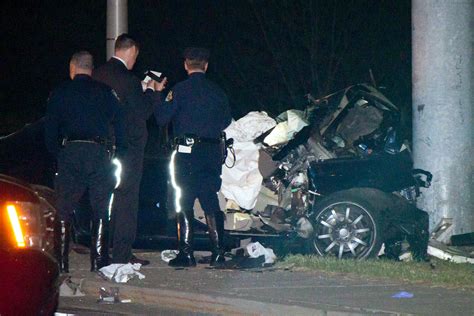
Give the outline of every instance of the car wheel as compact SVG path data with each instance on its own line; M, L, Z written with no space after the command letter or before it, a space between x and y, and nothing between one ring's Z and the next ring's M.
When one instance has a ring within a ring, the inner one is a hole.
M312 220L314 228L314 235L312 239L312 246L317 253L322 256L332 256L341 259L349 258L356 259L363 259L376 256L379 252L383 241L382 234L383 230L380 220L379 208L377 207L375 190L369 189L353 189L334 193L314 205Z

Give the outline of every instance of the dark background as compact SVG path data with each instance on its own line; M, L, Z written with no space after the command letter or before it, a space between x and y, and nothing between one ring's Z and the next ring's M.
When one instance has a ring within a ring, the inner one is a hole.
M238 118L253 110L264 110L274 116L287 109L304 107L307 92L318 98L355 83L375 82L390 99L402 109L405 127L409 130L411 106L411 10L410 0L312 0L253 1L249 0L227 1L208 0L184 1L129 0L129 32L141 42L142 49L134 70L140 77L147 68L164 72L169 80L169 87L185 78L181 53L186 46L201 45L211 49L209 77L223 87L230 99L234 118ZM96 66L105 62L106 0L54 1L6 1L0 3L1 18L0 23L1 40L0 59L0 135L5 135L44 115L49 92L60 82L67 79L69 58L76 50L87 49L96 57Z

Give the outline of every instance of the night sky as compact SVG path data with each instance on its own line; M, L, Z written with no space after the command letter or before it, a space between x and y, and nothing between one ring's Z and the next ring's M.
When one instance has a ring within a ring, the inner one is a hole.
M223 87L230 99L234 118L238 118L253 110L265 110L271 115L277 115L286 109L304 107L307 92L318 98L352 84L370 82L369 69L373 74L377 85L384 87L384 92L408 114L411 108L411 29L409 0L321 1L298 0L265 1L237 0L163 1L129 0L129 32L141 42L141 52L134 70L139 77L147 69L162 71L169 79L169 87L185 78L181 53L186 46L201 45L211 49L209 77ZM2 42L0 53L0 135L8 133L43 116L49 92L68 76L68 61L73 52L84 48L95 56L97 66L105 62L106 0L50 1L18 1L6 0L0 4L1 17L0 28Z

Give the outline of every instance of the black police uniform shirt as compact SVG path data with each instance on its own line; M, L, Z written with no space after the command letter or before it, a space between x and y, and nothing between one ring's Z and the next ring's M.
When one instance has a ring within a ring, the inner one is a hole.
M48 149L53 155L57 155L60 149L60 143L62 138L66 137L70 139L82 139L86 140L98 137L104 139L111 140L111 126L113 122L113 132L118 150L125 150L126 146L124 135L124 126L123 115L120 104L114 91L106 85L94 80L89 76L84 74L80 74L75 76L73 80L67 82L61 85L52 92L48 102L45 126L45 141Z
M92 77L97 80L113 88L117 93L124 110L126 135L127 140L129 147L128 153L136 152L143 152L147 139L148 134L147 130L146 121L153 113L154 108L158 105L160 94L148 88L144 93L140 80L130 71L129 71L122 61L112 57L108 62L94 70Z
M207 79L204 73L198 72L194 72L189 75L188 79L176 84L168 94L165 99L161 99L160 106L156 108L155 113L156 122L160 125L164 125L171 121L174 134L175 137L181 137L187 134L193 134L199 137L208 138L219 139L222 131L231 123L231 115L227 96L217 85Z

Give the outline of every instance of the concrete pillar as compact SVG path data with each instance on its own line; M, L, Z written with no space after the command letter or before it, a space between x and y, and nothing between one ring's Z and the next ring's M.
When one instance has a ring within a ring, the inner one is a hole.
M430 228L432 229L445 218L452 219L452 231L441 241L448 242L451 234L474 232L474 152L473 148L474 124L473 114L474 100L474 44L474 0L412 0L412 59L413 71L412 75L413 89L413 137L414 167L425 169L433 173L432 187L423 191L418 206L430 214Z
M112 55L113 57L115 40L120 34L128 32L128 11L127 0L107 0L107 19L106 42L106 55L107 61Z

